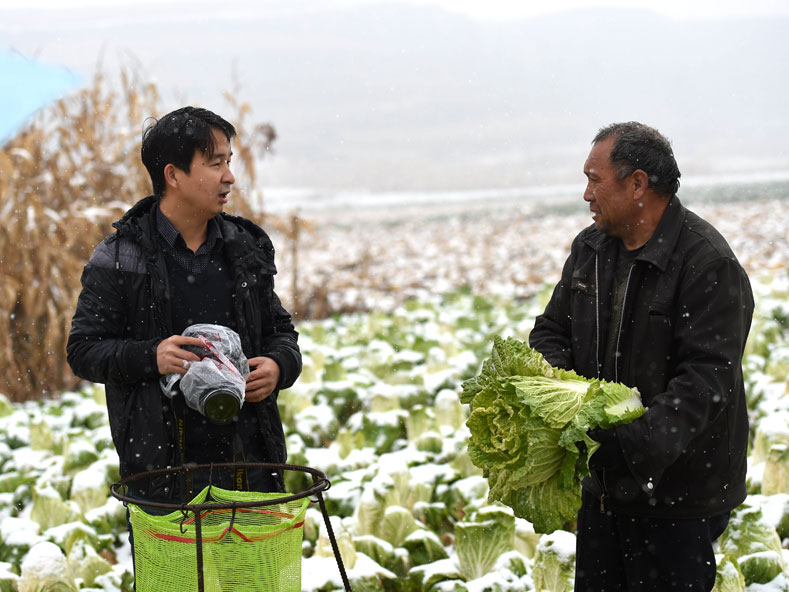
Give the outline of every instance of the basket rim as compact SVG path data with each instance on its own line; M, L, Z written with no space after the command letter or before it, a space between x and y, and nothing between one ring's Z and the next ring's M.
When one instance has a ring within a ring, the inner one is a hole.
M128 476L110 485L110 492L113 497L126 504L171 510L179 510L187 512L200 512L210 509L236 509L253 508L290 502L317 495L330 488L331 483L323 472L310 467L278 463L250 462L227 462L223 463L194 464L190 463L177 466L143 472ZM257 500L246 502L236 502L201 504L157 502L131 497L120 492L119 489L141 479L202 469L231 468L257 468L296 471L310 474L313 479L313 486L303 491L265 500Z

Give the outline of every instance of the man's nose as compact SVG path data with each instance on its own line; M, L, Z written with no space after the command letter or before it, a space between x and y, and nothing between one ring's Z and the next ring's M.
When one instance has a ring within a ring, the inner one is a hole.
M584 191L583 195L583 199L588 202L593 200L594 198L594 194L590 184L587 184Z
M229 184L234 184L235 182L235 178L229 167L228 167L222 179L223 182Z

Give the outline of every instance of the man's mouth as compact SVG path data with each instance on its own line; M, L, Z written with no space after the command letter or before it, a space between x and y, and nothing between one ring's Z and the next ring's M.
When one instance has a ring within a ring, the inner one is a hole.
M218 197L220 201L224 204L228 202L228 196L230 192L229 191L227 192L223 192L218 194Z

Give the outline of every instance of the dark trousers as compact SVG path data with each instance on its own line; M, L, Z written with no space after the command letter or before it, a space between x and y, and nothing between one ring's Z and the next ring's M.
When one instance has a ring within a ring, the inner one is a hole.
M712 544L724 531L729 519L729 513L704 519L675 519L628 516L600 510L600 501L584 490L582 507L578 514L577 535L575 592L664 592L668 590L708 592L713 588L716 575L716 564Z

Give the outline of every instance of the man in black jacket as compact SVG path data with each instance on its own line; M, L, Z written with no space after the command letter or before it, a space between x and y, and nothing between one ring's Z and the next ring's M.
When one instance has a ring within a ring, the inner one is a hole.
M83 271L82 286L67 346L68 361L77 376L105 384L110 423L123 477L170 466L235 461L284 463L286 459L284 435L277 405L277 392L293 384L301 372L301 356L291 318L274 292L274 250L268 235L251 221L222 213L235 179L230 170L233 125L208 110L186 107L167 114L144 131L141 155L152 181L154 194L136 203L114 226L117 230L97 247ZM180 336L186 327L198 323L220 324L238 332L250 368L243 405L232 422L220 426L184 404L183 397L166 398L159 383L163 375L185 374L191 364L201 359L186 347L203 345L197 338ZM132 493L142 498L160 501L185 500L209 480L226 488L283 491L282 474L268 471L226 473L212 471L182 480L165 475L139 483Z
M753 311L753 298L748 278L723 237L708 223L683 207L676 196L680 174L668 140L655 130L638 122L613 124L599 131L583 170L589 180L584 195L595 221L575 238L561 278L544 313L537 318L529 341L550 363L585 375L638 387L647 412L629 425L589 433L602 446L590 457L591 476L585 480L577 528L576 591L711 590L717 569L711 543L724 531L731 510L744 500L748 425L741 361Z

